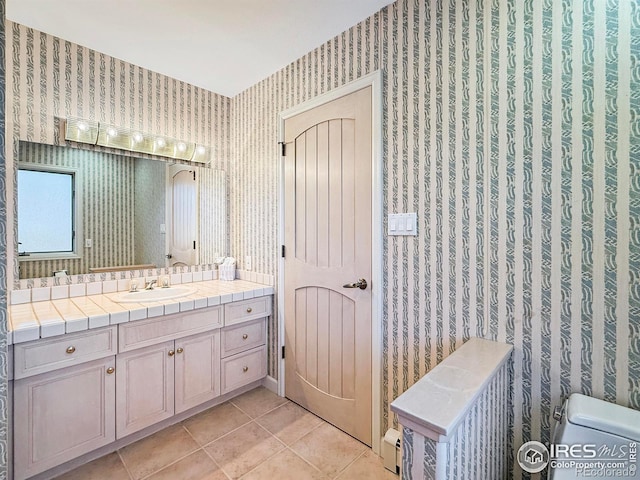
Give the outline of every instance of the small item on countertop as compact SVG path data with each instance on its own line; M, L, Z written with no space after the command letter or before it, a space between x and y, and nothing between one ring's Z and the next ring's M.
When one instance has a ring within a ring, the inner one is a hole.
M232 281L235 279L236 261L233 257L227 257L221 265L219 265L219 279L225 281Z

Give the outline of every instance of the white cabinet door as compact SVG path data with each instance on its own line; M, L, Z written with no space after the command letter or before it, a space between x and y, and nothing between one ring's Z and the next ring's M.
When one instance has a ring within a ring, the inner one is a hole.
M174 412L174 342L170 341L149 347L118 355L116 360L117 376L117 401L116 434L119 439L172 416Z
M180 413L216 397L220 395L220 331L213 331L204 334L200 334L176 340L175 345L176 349L175 362L175 412Z
M14 381L14 479L19 480L27 478L107 444L115 441L115 393L116 381L113 369L115 361L114 356L79 365Z

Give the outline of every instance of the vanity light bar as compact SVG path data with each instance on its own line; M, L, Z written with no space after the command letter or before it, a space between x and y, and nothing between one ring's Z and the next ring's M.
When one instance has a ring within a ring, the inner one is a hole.
M71 141L114 148L119 149L200 163L210 163L210 148L205 146L160 135L155 135L138 130L115 126L69 116L64 123L65 127L65 139Z

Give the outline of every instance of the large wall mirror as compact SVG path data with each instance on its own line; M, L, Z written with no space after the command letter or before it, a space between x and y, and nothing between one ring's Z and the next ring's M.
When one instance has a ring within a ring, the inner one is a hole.
M140 268L158 268L213 263L217 257L228 254L228 210L227 181L225 172L181 162L137 158L93 150L25 142L20 142L18 157L18 215L17 219L19 272L20 279L83 274Z

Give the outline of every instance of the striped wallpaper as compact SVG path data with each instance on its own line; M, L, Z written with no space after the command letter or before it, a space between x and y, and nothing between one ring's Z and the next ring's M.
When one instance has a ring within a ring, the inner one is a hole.
M19 162L44 166L62 166L76 169L80 176L76 187L82 206L83 228L82 239L92 239L93 244L91 248L78 247L82 257L78 259L65 260L19 261L20 278L51 277L54 270L66 269L70 275L88 273L90 267L103 267L134 264L134 234L136 230L133 211L130 207L134 205L135 163L132 159L113 154L26 142L20 142L18 157Z
M388 413L388 403L471 335L514 343L513 430L510 434L515 449L529 439L549 441L551 408L574 390L640 409L640 4L632 0L399 0L232 99L232 251L241 259L250 254L257 271L275 275L277 266L278 178L277 113L378 68L384 74L384 211L390 212L418 211L418 237L384 237L384 429L397 423ZM272 351L269 374L277 375L277 362ZM269 326L272 343L277 337L275 321Z
M9 454L8 441L8 384L6 380L8 376L7 337L7 325L8 321L7 306L7 287L12 284L6 273L12 268L8 260L8 251L7 246L13 242L8 242L7 235L3 234L0 237L0 480L9 478L8 459ZM7 186L11 182L7 174L6 156L5 113L5 103L6 96L4 87L6 77L5 22L6 0L0 0L0 192L6 192L0 195L0 232L7 232L12 224L7 221Z
M551 408L574 390L640 409L640 5L633 0L399 0L230 100L42 33L7 21L7 97L9 148L5 167L6 205L0 204L0 227L14 224L15 214L13 196L17 139L56 144L53 116L79 115L214 145L215 164L230 173L231 252L241 260L251 254L256 272L274 275L277 269L278 185L277 113L377 69L383 70L384 202L386 212L418 211L418 237L383 239L385 279L384 342L384 429L396 423L388 412L388 403L471 335L514 343L513 431L509 433L515 450L527 439L549 441ZM271 346L269 374L277 376L276 341L278 328L273 320L269 327ZM17 265L11 249L7 250L10 283ZM4 293L0 298L0 315L6 316ZM0 385L0 407L6 396Z
M17 161L45 166L62 166L76 169L81 175L78 190L82 203L83 230L81 239L92 239L93 246L89 248L80 247L81 259L72 259L35 261L21 258L19 265L20 279L41 279L35 283L44 284L44 277L51 277L54 270L66 269L70 275L88 274L91 267L106 267L139 264L153 264L162 269L166 262L165 234L160 233L160 224L167 224L165 208L166 178L166 162L157 160L137 159L112 153L26 142L20 142ZM212 264L215 260L214 254L218 252L228 253L227 224L227 189L225 172L205 167L195 167L198 173L200 197L199 224L200 264Z
M117 59L7 20L6 50L9 54L7 60L6 107L9 114L7 123L8 145L14 145L6 153L6 177L13 180L7 183L7 222L15 227L6 231L10 236L15 230L16 214L14 196L18 140L56 145L62 143L56 117L78 116L204 144L212 147L212 167L228 171L230 164L230 99ZM8 249L9 283L17 286L18 264L12 249ZM16 245L17 238L8 238L8 243Z
M134 260L130 263L121 263L117 265L146 264L152 264L162 268L166 262L166 235L160 232L160 225L168 223L165 218L166 188L166 164L157 160L138 159L134 162L134 195L132 204L134 219L134 235L132 253Z

